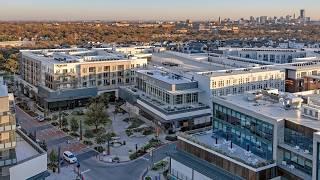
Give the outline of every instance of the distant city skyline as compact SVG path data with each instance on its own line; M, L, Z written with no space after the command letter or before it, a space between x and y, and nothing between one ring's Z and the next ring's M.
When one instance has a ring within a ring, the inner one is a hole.
M51 1L47 0L2 0L0 3L0 21L13 20L60 20L64 21L77 20L183 20L187 19L196 20L217 20L220 15L223 18L231 18L235 19L244 18L248 18L251 16L283 16L295 14L298 18L300 9L306 9L306 16L316 20L320 20L320 13L318 13L318 7L320 7L320 1L314 0L236 0L185 0L163 0L159 1L141 0L120 0L116 1L112 0L57 0Z

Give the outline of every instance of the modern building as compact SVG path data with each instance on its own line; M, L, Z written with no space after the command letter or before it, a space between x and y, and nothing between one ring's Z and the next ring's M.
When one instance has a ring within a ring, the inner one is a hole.
M183 76L157 69L153 69L151 70L140 70L136 71L136 82L134 87L128 88L121 88L119 92L119 96L139 108L139 113L143 116L155 122L162 127L162 128L172 132L180 130L189 130L210 125L211 123L210 117L211 113L210 107L199 100L200 93L204 93L198 86L198 82L193 79L189 79Z
M48 176L47 167L47 153L43 150L17 127L16 125L14 105L14 99L13 94L8 93L6 84L5 86L2 80L0 80L1 84L0 85L0 180L23 180L28 179L41 180Z
M304 62L294 63L282 65L280 67L284 69L286 73L286 91L294 93L294 92L298 92L315 89L317 87L313 85L317 83L317 77L320 73L320 62L312 61L310 62Z
M204 91L199 97L199 101L205 104L209 104L212 109L212 98L219 96L225 96L238 94L242 94L247 91L257 90L261 89L270 88L275 88L281 91L285 91L285 72L280 68L272 66L262 66L260 67L240 68L238 69L203 72L186 74L187 77L192 78L197 81L200 89Z
M97 94L107 92L114 92L117 96L117 90L119 86L126 86L134 83L134 69L146 67L147 63L147 58L141 55L132 53L128 54L121 53L116 50L110 50L110 48L85 49L81 48L73 49L55 49L33 50L24 50L20 51L20 75L17 81L19 90L30 97L35 99L41 107L52 110L56 110L59 108L71 108L84 105L90 97L96 96Z
M280 92L275 89L268 89L264 90L252 91L241 95L237 95L216 97L213 100L213 129L197 132L191 132L187 134L181 133L178 138L178 151L171 156L171 161L170 174L175 177L179 174L183 176L187 176L181 165L174 165L176 157L180 152L185 153L187 157L191 157L198 161L207 161L203 165L208 163L214 168L220 168L234 175L244 179L271 179L273 178L314 180L319 179L320 166L318 158L320 154L320 138L319 134L320 128L319 124L320 96L320 90L300 92L295 94ZM200 171L205 176L210 177L204 179L215 179L208 176L207 171ZM183 163L184 166L193 167L188 163Z
M295 61L295 58L305 58L307 54L307 52L299 49L289 49L269 48L220 48L218 49L223 51L224 55L231 56L235 56L244 58L257 60L265 62L275 63L278 64L291 63Z

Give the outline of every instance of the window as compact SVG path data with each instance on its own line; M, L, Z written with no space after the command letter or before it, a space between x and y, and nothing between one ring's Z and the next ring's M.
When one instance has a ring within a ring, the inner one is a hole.
M104 66L104 71L110 71L110 66Z
M182 104L182 95L177 95L176 98L175 104Z
M96 68L94 67L89 67L89 72L95 72Z

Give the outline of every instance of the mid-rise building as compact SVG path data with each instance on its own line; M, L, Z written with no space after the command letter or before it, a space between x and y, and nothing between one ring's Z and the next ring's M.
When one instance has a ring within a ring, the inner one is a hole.
M144 116L153 121L168 131L187 130L207 126L211 124L210 116L211 114L210 107L199 100L199 95L205 92L198 88L198 82L193 79L190 79L183 76L157 69L153 70L140 70L136 72L136 82L134 87L128 88L121 88L119 93L120 97L139 108L139 113Z
M307 56L307 52L299 49L288 49L268 48L220 48L218 49L223 51L224 55L231 56L235 56L243 58L258 60L264 62L274 63L279 64L290 63L294 62L296 58L304 58Z
M281 91L285 91L285 72L280 68L272 66L263 66L261 67L241 68L237 69L227 70L211 71L207 72L191 73L186 75L191 78L199 82L198 83L200 89L204 91L199 97L199 101L205 104L209 104L212 108L212 98L219 96L225 96L238 94L242 94L247 91L258 90L260 89L273 88L279 89Z
M320 73L320 62L319 62L313 61L315 62L306 62L294 63L282 65L280 66L285 70L286 74L286 91L294 93L295 92L299 92L309 90L316 89L316 86L313 86L313 84L317 84L318 79L317 77Z
M17 128L16 123L14 105L14 98L12 93L8 93L6 84L5 86L2 80L0 80L1 84L0 85L0 180L23 180L28 179L41 180L48 176L47 167L47 153L43 150L25 134L21 130Z
M17 82L20 91L33 98L39 103L41 107L52 110L56 110L59 108L71 108L84 105L90 97L96 96L98 93L109 92L117 92L118 87L130 85L134 84L134 69L146 67L147 63L147 58L138 54L135 57L134 53L124 54L107 48L91 49L84 49L76 48L74 49L57 49L35 50L22 50L20 53L20 76Z
M222 168L221 176L230 177L228 173L233 174L233 178L254 179L270 179L274 178L314 180L319 179L319 173L320 166L318 158L320 154L319 137L320 128L319 124L320 94L319 90L301 92L296 94L280 92L274 89L247 92L241 95L237 95L214 97L213 102L213 126L212 130L207 130L191 132L187 134L181 133L178 138L178 151L171 155L170 175L174 177L187 177L191 179L195 174L190 175L188 171L184 171L186 167L195 171L206 179L214 179L212 175L203 170L199 170L191 165L197 162L209 168L218 170ZM183 155L190 157L188 161L184 161L181 157Z

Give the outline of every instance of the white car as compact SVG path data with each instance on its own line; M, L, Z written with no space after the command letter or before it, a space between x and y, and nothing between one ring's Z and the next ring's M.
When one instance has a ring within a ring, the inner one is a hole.
M74 155L74 154L69 151L65 151L63 154L63 158L68 162L72 164L72 163L76 163L77 161L77 159Z

